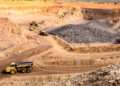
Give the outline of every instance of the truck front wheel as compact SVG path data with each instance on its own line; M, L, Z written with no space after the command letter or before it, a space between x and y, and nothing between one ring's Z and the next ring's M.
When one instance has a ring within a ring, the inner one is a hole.
M10 72L12 75L16 74L16 71L15 70L11 70Z

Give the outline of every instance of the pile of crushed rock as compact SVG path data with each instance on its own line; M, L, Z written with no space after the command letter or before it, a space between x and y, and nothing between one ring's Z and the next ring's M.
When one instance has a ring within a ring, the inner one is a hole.
M48 83L47 82L47 86L120 86L120 65L113 65L106 67L93 72L85 73L78 75L75 76L65 80L58 81L54 82L56 81L52 81Z
M51 34L53 34L57 35L67 41L73 43L83 43L98 42L113 42L115 39L120 37L119 33L116 31L110 28L113 26L111 24L104 21L98 21L92 20L94 21L90 21L83 24L76 24L78 25L71 24L67 25L57 28L54 29L48 32Z

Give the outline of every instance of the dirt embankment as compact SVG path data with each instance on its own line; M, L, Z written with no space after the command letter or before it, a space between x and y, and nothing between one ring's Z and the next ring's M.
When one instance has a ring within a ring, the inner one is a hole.
M84 53L96 53L111 52L115 51L119 52L120 50L120 44L105 43L93 43L83 44L85 43L77 44L71 44L56 36L53 36L53 39L57 42L59 46L63 47L63 49L64 49L71 52Z
M83 46L80 47L80 46L75 48L73 48L73 51L80 53L96 53L109 52L117 51L118 53L120 50L120 45L114 44L110 44L99 46L100 45L96 46L92 45L94 46L92 46L88 44L87 46L87 43L85 47L81 47Z

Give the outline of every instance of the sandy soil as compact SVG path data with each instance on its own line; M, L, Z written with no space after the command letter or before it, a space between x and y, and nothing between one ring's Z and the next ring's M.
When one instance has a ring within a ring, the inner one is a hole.
M104 67L108 65L113 64L120 63L120 45L113 44L113 46L110 45L112 44L107 44L107 47L106 47L100 43L96 44L92 44L95 46L95 50L92 51L93 47L91 43L88 48L88 45L84 43L83 50L88 52L82 52L81 48L82 44L76 44L78 45L71 44L67 42L60 38L56 39L53 35L43 36L38 35L38 33L33 31L29 31L29 24L31 21L35 21L39 24L38 31L41 30L47 31L63 25L70 24L75 24L87 22L87 21L83 19L80 10L81 7L87 7L85 6L89 4L79 4L73 3L72 5L69 3L64 3L63 6L57 4L53 5L54 4L50 4L46 7L45 8L43 4L40 8L38 4L33 3L33 5L29 4L25 5L25 3L18 4L12 3L14 5L10 5L9 3L4 3L0 8L0 38L0 70L2 70L6 64L7 64L14 61L33 61L34 65L34 68L32 73L28 74L16 74L16 75L12 77L8 75L0 75L0 79L4 81L5 80L9 79L13 80L15 79L14 77L26 77L28 81L29 80L28 76L34 76L34 75L38 76L52 74L58 74L75 73L79 73L91 71ZM92 6L97 8L98 7L100 8L104 5L107 10L109 6L105 4L100 4L101 5L91 3ZM112 10L114 8L119 8L119 5L114 6L113 4L109 4ZM76 7L76 11L72 11L71 7ZM23 8L21 8L21 4L24 4ZM100 51L101 50L103 51L102 52L98 52L98 47ZM76 46L78 50L74 50ZM68 50L68 49L68 48L73 50L74 51ZM34 11L32 7L36 8ZM66 13L64 16L61 14ZM8 6L4 6L7 4L9 4ZM57 8L52 8L54 7L59 7ZM111 51L109 49L112 47ZM5 86L4 84L0 86Z

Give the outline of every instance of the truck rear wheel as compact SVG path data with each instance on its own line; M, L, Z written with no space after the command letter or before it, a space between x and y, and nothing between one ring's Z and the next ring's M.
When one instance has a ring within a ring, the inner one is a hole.
M22 69L22 73L26 73L26 69L24 69L26 68Z
M32 68L27 68L27 71L25 72L30 73L32 70Z

